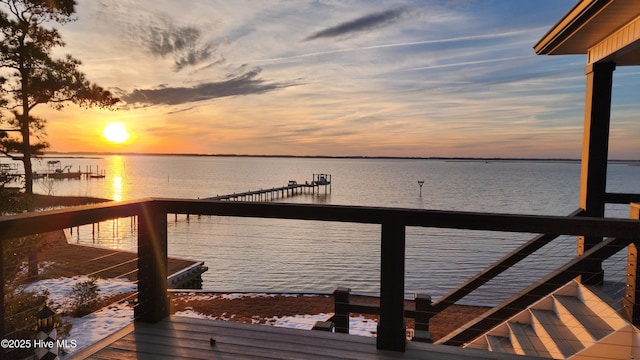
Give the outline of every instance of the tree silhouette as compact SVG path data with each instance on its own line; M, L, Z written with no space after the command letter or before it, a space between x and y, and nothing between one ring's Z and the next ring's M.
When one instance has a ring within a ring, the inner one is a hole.
M31 160L33 156L38 156L49 144L44 140L46 120L32 115L32 109L41 104L48 104L59 111L72 102L82 107L111 107L120 100L110 93L97 85L89 82L78 68L81 63L70 55L60 59L52 58L52 49L65 46L60 34L56 29L44 27L53 23L64 24L74 20L76 0L0 0L0 67L9 71L3 71L4 77L0 78L0 90L3 96L0 105L1 112L0 122L10 127L1 129L5 136L0 136L0 151L16 160L23 161L25 173L25 192L28 196L33 194L33 174ZM22 156L13 156L9 153L18 153Z

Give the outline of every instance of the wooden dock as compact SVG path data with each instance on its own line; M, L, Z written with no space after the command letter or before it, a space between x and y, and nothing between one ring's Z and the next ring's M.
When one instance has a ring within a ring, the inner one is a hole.
M137 254L132 252L69 243L69 235L61 231L49 233L44 240L43 248L38 255L38 261L43 263L47 262L54 264L51 275L59 277L72 277L78 275L89 275L106 278L114 278L125 277L131 281L137 281ZM168 273L167 280L169 288L192 289L202 289L201 275L208 270L204 262L168 257Z
M295 195L320 192L320 187L324 187L324 194L331 191L331 174L313 174L313 180L309 182L299 183L296 181L290 181L286 186L243 192L204 198L206 200L218 200L241 201L272 201L276 199L290 197Z
M72 171L70 166L61 167L59 161L49 161L47 169L43 172L33 172L33 179L36 180L46 179L59 180L102 179L106 177L106 173L104 169L100 170L98 166L95 166L95 172L93 166L86 166L85 171L82 171L81 167L79 166L77 171ZM18 177L24 177L23 173L12 172L12 175Z

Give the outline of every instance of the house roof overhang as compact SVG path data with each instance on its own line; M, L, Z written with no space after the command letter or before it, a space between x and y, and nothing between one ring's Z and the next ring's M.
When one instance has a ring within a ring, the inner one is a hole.
M640 65L640 1L634 0L580 0L534 47L535 53L543 55L587 54L587 60L588 64L607 61L612 61L619 65Z

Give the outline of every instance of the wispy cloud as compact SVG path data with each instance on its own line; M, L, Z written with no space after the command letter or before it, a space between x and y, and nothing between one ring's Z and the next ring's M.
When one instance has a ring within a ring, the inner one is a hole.
M483 2L462 0L332 1L302 0L235 1L213 0L188 2L167 0L100 0L79 2L78 21L60 28L68 45L63 50L83 60L83 69L89 78L110 89L117 88L129 111L97 113L73 118L82 125L89 119L112 121L115 115L131 123L133 133L141 134L136 144L161 147L162 152L170 151L291 154L468 156L472 155L555 156L579 156L584 100L584 57L538 57L531 48L562 14L571 9L576 0L552 0L529 2L498 0L489 8ZM614 97L612 157L622 153L618 149L637 140L638 122L633 121L637 76L620 67L616 72ZM52 148L58 150L75 127L61 119L70 112L50 112ZM193 139L196 133L200 141L180 142L183 137ZM87 139L85 125L77 137ZM140 147L131 151L146 151L152 148Z
M173 57L174 62L173 71L179 71L189 66L197 65L204 62L213 63L224 63L224 58L213 43L202 41L202 33L200 29L192 25L182 26L175 24L167 16L152 18L139 24L130 25L131 29L128 35L154 56L163 57Z
M346 35L352 33L368 31L388 25L398 21L407 13L407 8L398 8L366 15L359 18L330 27L316 32L307 37L302 41L308 41L323 38L331 38Z
M261 71L259 67L234 76L223 81L203 83L192 87L176 87L164 86L154 89L136 89L129 93L120 97L129 104L152 105L176 105L196 102L231 96L257 94L262 93L293 85L282 83L269 83L257 77Z
M436 39L391 43L357 47L336 49L299 54L283 57L277 57L251 60L251 63L260 63L284 61L318 56L335 54L379 49L403 47L438 44L444 44L468 41L486 40L506 38L516 36L527 35L534 31L540 30L542 28L533 28L495 33L479 34L457 37Z

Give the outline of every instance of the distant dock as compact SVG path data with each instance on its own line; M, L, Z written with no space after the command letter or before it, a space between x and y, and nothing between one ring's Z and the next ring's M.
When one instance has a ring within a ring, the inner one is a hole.
M85 171L82 171L80 166L77 171L72 171L71 166L69 165L63 167L58 160L56 160L47 162L47 167L45 170L35 171L31 174L34 180L45 180L43 179L60 180L101 179L106 178L106 173L104 169L99 169L99 167L95 165L95 171L93 166L87 166ZM24 178L25 174L21 172L17 164L13 163L12 164L0 163L0 175L1 177L13 180L19 180Z
M313 174L313 179L311 182L307 181L300 183L296 181L290 180L286 186L243 192L204 198L206 200L250 201L272 201L275 199L289 197L301 194L309 193L313 194L321 191L322 186L325 194L331 191L331 174Z
M93 166L87 166L84 173L79 166L77 171L72 171L70 166L66 166L62 167L59 160L47 161L47 170L41 173L35 172L33 174L33 179L48 179L61 180L66 179L70 180L91 179L101 179L106 177L105 171L99 169L97 165L94 172Z

